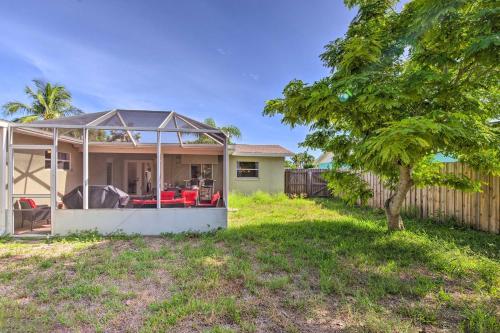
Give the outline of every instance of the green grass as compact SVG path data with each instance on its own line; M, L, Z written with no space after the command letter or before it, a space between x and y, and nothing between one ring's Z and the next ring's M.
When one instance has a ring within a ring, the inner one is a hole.
M60 330L91 331L136 331L251 332L266 331L297 332L306 331L328 332L335 329L346 332L416 332L424 328L430 331L499 332L500 241L498 236L429 221L406 220L406 231L387 233L383 214L369 209L347 207L339 201L314 199L290 199L283 195L275 196L258 193L252 196L232 195L229 202L236 211L230 213L229 229L207 234L164 235L156 238L124 235L120 233L107 238L91 232L43 241L0 239L0 331L34 332Z

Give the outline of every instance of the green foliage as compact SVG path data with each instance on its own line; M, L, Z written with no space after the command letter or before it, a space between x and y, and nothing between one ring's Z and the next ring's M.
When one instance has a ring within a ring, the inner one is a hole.
M8 102L3 106L5 116L12 116L20 114L23 115L13 121L24 123L38 120L51 119L78 114L83 112L71 104L72 97L69 91L62 85L48 83L40 80L33 80L36 90L28 86L25 87L25 94L32 100L31 104L26 104L18 101Z
M428 156L428 157L420 161L415 166L413 170L413 178L415 183L419 186L447 186L467 192L477 192L481 190L481 182L473 180L464 175L459 175L448 173L442 171L444 164L435 162L433 160L433 156Z
M240 139L242 135L241 130L237 126L233 125L228 125L219 127L213 118L206 118L204 121L205 124L210 126L214 128L218 128L228 137L229 143L233 143L232 139ZM190 142L190 143L207 144L213 143L212 139L201 133L196 140Z
M303 168L306 169L310 168L314 168L315 164L315 158L306 151L303 152L299 153L298 153L292 156L289 162L286 166L289 168L295 169L299 169Z
M340 197L347 203L351 205L355 205L359 199L363 205L373 196L373 192L367 183L358 176L355 172L336 169L331 170L323 176L328 182L328 187L331 192Z
M475 309L468 309L465 313L465 317L464 321L460 324L460 331L467 333L494 333L500 331L500 322L498 318L494 314L487 310L482 308L477 308Z
M437 167L430 167L426 161L437 153L455 156L468 165L484 172L500 174L500 130L489 121L500 117L498 78L498 65L500 50L499 30L500 14L494 0L456 1L409 0L399 12L394 6L400 1L386 0L345 0L347 7L358 9L358 14L351 23L345 36L327 44L321 59L331 71L330 75L309 85L300 80L293 80L283 89L283 97L268 101L264 110L265 116L281 115L283 123L293 126L309 124L311 131L302 145L334 153L337 162L358 171L369 171L381 176L397 193L407 191L410 185L444 185L460 189L478 190L478 185L463 177L440 175ZM405 178L409 169L410 179ZM402 177L406 183L400 183Z

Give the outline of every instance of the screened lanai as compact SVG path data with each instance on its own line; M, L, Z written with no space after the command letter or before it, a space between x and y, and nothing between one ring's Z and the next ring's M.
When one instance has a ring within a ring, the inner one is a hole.
M227 137L218 129L172 111L126 110L115 110L33 122L25 124L11 122L8 127L8 171L7 184L12 234L42 233L61 234L83 230L96 229L103 233L122 231L127 233L158 234L162 232L193 231L204 231L226 226L227 221L228 171ZM44 220L40 222L27 210L46 206L45 212L40 213Z

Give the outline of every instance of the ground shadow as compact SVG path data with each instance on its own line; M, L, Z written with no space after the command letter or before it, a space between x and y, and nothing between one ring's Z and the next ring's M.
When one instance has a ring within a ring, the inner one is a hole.
M481 255L493 260L500 260L500 239L499 235L471 229L450 222L446 223L428 219L404 218L406 230L419 234L424 234L432 238L454 244L457 248L468 249L476 254ZM350 207L341 201L336 199L311 199L317 204L326 209L337 211L343 215L353 217L357 219L364 220L369 219L383 226L386 224L385 216L382 210L368 207Z

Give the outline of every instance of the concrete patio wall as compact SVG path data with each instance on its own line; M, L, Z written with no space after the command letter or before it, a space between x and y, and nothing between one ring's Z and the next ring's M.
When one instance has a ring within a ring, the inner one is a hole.
M227 227L227 208L182 208L146 209L100 209L78 210L55 210L55 220L53 224L53 234L58 235L66 235L73 232L96 229L99 233L108 234L116 232L123 232L128 234L159 235L162 233L197 232L206 232Z

